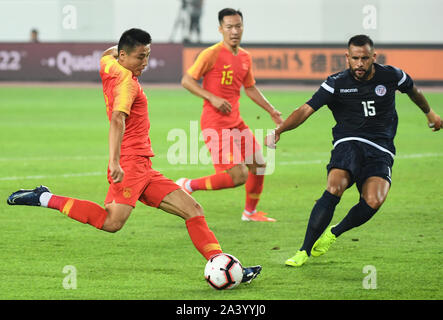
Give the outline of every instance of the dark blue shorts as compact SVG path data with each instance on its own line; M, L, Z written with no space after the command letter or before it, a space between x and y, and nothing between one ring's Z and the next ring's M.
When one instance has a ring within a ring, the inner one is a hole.
M351 177L351 182L348 186L349 189L355 182L361 194L363 183L370 177L376 176L387 180L391 185L391 177L394 160L391 155L386 152L380 150L375 147L363 142L357 141L346 141L338 144L331 152L331 158L327 168L328 174L332 168L342 169L348 171Z

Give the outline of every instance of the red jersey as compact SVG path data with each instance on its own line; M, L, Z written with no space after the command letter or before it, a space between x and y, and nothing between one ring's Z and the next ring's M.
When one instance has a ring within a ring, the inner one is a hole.
M150 124L148 116L148 105L147 98L140 85L137 78L133 76L131 71L121 66L113 56L108 55L101 58L100 63L100 75L103 85L103 90L108 118L111 120L112 111L121 111L128 115L125 122L125 130L121 146L121 155L136 155L152 157L154 154L152 150L149 134Z
M248 87L255 85L255 81L252 70L252 60L250 54L242 48L239 48L238 54L234 55L230 50L226 48L222 41L201 52L195 62L187 71L192 78L198 81L203 76L203 88L219 97L226 99L231 104L232 108L231 112L227 114L222 113L212 105L208 100L204 100L203 110L201 118L201 128L234 128L242 122L239 110L239 103L241 86Z

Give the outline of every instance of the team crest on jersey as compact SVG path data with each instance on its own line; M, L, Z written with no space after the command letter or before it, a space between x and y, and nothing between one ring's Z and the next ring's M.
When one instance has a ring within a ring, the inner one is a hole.
M386 94L387 90L385 86L383 85L377 85L375 89L375 93L379 96L384 96Z
M127 199L131 197L132 193L132 192L131 188L130 188L127 187L123 189L123 196Z

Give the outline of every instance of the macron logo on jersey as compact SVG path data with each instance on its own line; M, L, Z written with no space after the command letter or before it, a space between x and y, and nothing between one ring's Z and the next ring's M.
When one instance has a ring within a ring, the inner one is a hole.
M340 89L340 93L354 93L358 92L358 88L351 88L347 89Z
M331 93L334 94L335 89L326 83L326 81L321 84L321 86L322 88ZM358 92L358 88L347 88L343 89L343 88L338 91L341 93L356 93Z

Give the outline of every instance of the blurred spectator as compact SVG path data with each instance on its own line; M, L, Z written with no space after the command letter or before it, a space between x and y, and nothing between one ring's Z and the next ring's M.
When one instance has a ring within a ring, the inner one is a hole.
M38 43L39 42L38 35L38 30L34 28L34 29L31 30L30 37L30 42L34 43Z
M188 18L187 10L188 6L188 1L190 0L181 0L181 6L178 13L177 17L175 20L170 38L170 42L173 42L174 40L175 35L178 29L181 29L182 33L182 37L185 38L184 33L187 28L186 27L188 24L187 18Z
M189 32L189 36L188 41L192 41L192 37L194 32L195 32L196 38L196 42L199 43L201 39L200 19L201 17L203 4L203 0L190 0L190 4L189 13L190 17Z
M203 0L181 0L181 6L178 14L173 26L173 29L170 37L170 41L173 42L177 31L181 29L182 35L182 42L187 43L192 42L192 38L196 38L195 42L200 42L201 37L200 20L202 12Z

